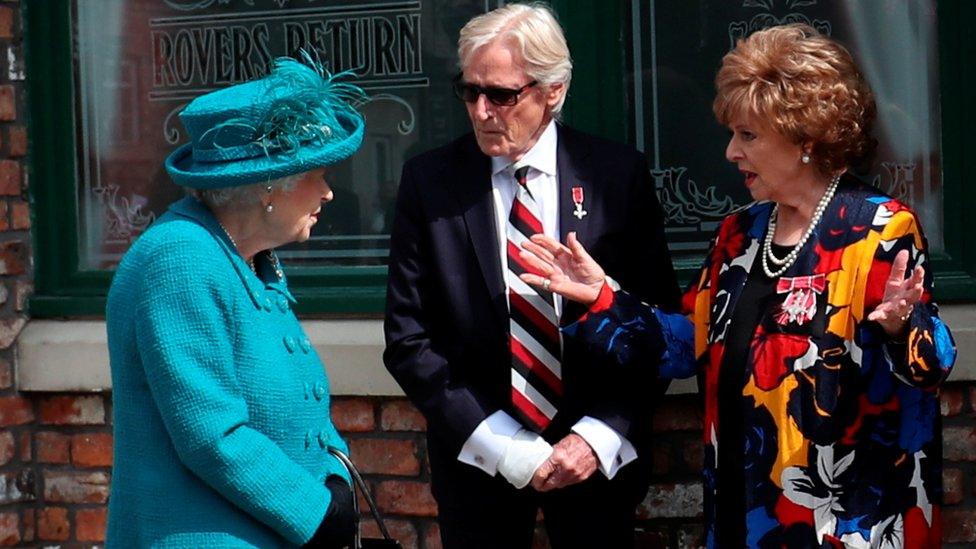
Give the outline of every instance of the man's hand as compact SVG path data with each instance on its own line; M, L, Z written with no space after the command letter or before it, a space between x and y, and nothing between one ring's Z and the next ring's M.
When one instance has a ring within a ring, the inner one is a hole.
M539 491L547 491L572 485L583 481L590 477L598 468L598 458L587 442L579 434L571 433L554 445L552 454L536 471L531 482L533 488Z

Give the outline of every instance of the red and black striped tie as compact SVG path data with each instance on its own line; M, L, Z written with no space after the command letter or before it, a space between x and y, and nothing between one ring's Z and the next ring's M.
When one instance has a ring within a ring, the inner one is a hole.
M517 276L528 271L527 265L520 257L521 244L532 235L543 233L540 208L526 185L529 166L515 170L515 178L518 184L507 226L507 248L508 266L507 277L510 318L510 334L509 343L512 359L511 382L512 403L524 425L537 432L542 432L549 424L557 412L563 389L560 360L561 352L560 338L552 293L526 284Z

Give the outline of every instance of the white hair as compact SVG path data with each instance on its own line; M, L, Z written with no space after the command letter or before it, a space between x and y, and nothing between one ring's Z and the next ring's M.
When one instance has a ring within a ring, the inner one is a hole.
M221 209L227 207L238 207L245 208L259 203L261 195L278 190L288 192L294 189L297 182L304 174L300 173L265 182L240 186L212 189L205 189L185 188L186 193L202 202L212 210Z
M525 4L510 4L473 18L461 29L458 41L458 57L462 72L473 52L480 48L500 40L509 41L516 46L525 64L526 74L547 88L555 84L562 84L563 92L558 102L552 109L552 116L558 116L568 93L572 75L572 60L562 29L549 7L540 3Z

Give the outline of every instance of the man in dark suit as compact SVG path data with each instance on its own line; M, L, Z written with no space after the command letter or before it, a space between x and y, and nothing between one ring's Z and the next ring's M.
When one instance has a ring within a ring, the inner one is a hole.
M662 216L644 156L629 147L586 135L555 122L569 87L572 66L562 30L546 7L513 4L474 18L462 29L458 46L462 71L455 82L455 93L464 101L475 132L409 161L403 167L392 234L386 317L386 366L427 419L433 493L438 503L442 541L446 548L529 548L538 511L541 507L553 547L631 547L634 513L649 485L651 407L665 386L657 380L653 367L630 371L614 370L572 340L561 338L557 325L576 321L585 311L521 282L517 275L531 269L519 255L520 245L535 232L565 239L572 231L612 278L647 301L670 309L678 306L678 289L664 238Z

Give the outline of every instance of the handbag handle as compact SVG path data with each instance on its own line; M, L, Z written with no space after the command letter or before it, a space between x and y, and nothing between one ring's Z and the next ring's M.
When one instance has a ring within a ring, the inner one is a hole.
M370 492L356 467L346 454L337 448L329 446L328 451L340 461L345 467L365 499L384 539L388 540L392 540L381 515ZM359 514L359 502L354 492L353 494L353 507L357 517ZM357 527L355 542L355 547L360 547L361 543L360 539L361 533Z

